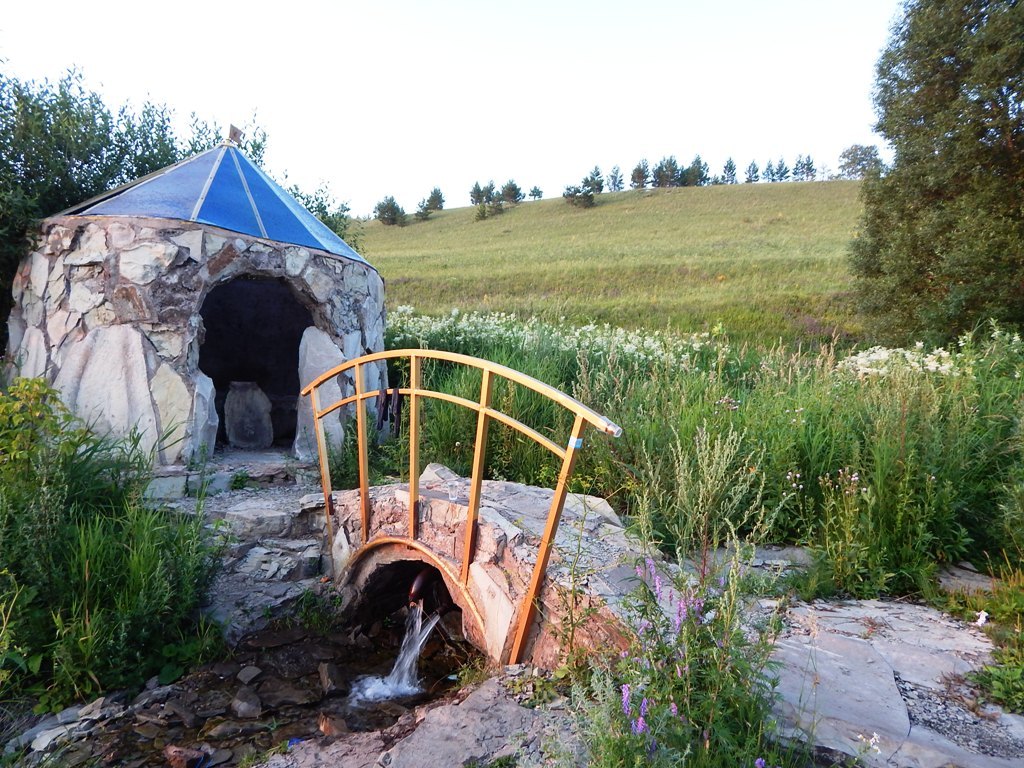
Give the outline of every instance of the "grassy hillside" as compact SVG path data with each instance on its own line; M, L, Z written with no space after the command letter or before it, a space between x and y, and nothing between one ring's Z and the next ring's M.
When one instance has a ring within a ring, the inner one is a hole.
M525 203L496 217L475 221L475 207L448 210L401 228L367 223L361 240L366 257L384 275L388 307L409 304L421 312L440 313L453 309L515 312L555 319L564 315L570 322L607 322L617 325L702 330L721 323L733 338L764 342L816 339L833 333L857 334L858 328L848 301L849 275L845 254L861 210L856 182L830 182L744 185L633 191L601 195L595 209L575 209L559 199Z

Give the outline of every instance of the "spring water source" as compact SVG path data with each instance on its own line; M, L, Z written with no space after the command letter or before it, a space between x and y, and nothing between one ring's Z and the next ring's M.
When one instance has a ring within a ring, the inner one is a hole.
M406 632L401 645L398 657L392 670L386 677L372 676L363 677L354 681L349 696L349 704L356 705L362 703L410 696L420 692L417 665L421 649L440 618L440 614L435 614L423 622L422 602L410 606L406 621Z

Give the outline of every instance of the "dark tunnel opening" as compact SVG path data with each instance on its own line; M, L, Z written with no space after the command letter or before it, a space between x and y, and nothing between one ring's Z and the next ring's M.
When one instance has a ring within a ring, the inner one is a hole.
M212 379L216 390L216 407L220 421L218 443L228 443L228 420L225 415L225 402L234 382L247 387L253 384L270 401L269 422L262 424L262 434L272 434L271 444L287 445L294 439L299 391L298 359L300 342L304 332L313 322L310 310L302 304L283 279L242 277L217 286L208 294L200 310L205 330L205 337L199 351L199 368ZM270 447L266 445L241 445L237 447ZM266 415L257 417L266 422Z

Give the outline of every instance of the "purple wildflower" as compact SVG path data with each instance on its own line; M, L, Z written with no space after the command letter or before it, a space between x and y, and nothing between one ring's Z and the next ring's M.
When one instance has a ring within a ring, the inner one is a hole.
M644 697L642 700L640 708L640 714L641 718L645 717L648 712L649 702L648 698Z
M622 699L622 707L624 715L628 716L631 714L630 693L630 686L626 684L621 685Z
M670 703L669 709L673 717L678 716L678 707L674 701Z
M755 768L765 768L766 764L764 758L760 757L756 759L754 764Z
M634 720L631 726L632 734L637 735L644 733L647 729L647 725L644 717L640 716Z

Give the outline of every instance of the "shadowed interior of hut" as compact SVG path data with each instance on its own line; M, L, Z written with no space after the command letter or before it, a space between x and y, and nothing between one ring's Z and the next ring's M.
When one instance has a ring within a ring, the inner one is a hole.
M199 355L199 368L212 379L216 390L216 408L220 421L217 443L243 449L257 449L290 445L295 436L299 388L298 364L299 346L304 330L313 323L311 314L282 280L242 277L220 285L210 291L200 310L204 328Z

